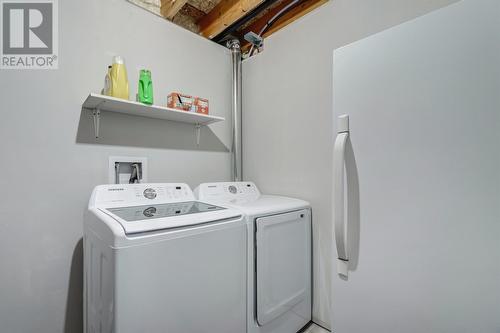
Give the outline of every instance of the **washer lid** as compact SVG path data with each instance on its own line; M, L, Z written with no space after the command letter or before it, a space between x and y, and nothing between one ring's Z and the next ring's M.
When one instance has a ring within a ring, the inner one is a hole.
M300 199L279 196L269 195L261 195L257 200L253 201L234 204L232 203L227 203L227 205L232 207L241 211L245 214L249 216L259 216L297 210L311 207L309 203ZM226 203L215 203L220 204L226 205Z
M122 225L126 234L140 233L158 230L175 228L207 223L214 222L226 219L237 217L241 215L235 210L226 208L197 201L189 201L187 202L165 203L148 205L102 208L103 212L112 217Z

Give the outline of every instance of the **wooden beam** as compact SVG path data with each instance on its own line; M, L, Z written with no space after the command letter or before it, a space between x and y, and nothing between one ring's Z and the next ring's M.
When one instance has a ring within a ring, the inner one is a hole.
M244 16L254 8L265 0L222 0L206 15L199 20L198 24L200 28L200 34L210 39L214 37L236 21Z
M187 2L189 0L161 0L161 4L160 11L162 16L170 20L174 19L173 18L181 9Z
M304 0L291 9L273 23L263 34L264 38L279 30L320 6L329 1L327 0ZM249 26L240 32L240 40L243 40L246 33L252 31L258 34L271 18L272 18L287 5L293 1L291 0L285 0ZM242 50L248 49L249 43L244 43Z

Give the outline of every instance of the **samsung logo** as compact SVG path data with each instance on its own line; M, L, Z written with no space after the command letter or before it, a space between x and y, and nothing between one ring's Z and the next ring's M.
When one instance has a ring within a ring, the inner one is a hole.
M126 189L122 188L109 188L108 191L123 191Z

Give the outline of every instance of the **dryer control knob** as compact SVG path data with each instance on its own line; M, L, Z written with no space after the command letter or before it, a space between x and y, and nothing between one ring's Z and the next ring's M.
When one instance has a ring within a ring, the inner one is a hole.
M157 195L156 191L152 188L146 188L143 193L145 198L151 199L155 199Z

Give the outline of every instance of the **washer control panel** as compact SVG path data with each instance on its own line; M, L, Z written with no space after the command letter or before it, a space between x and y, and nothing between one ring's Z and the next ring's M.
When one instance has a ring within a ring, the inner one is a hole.
M187 184L177 183L170 183L160 184L124 184L102 185L95 188L91 201L95 206L104 207L123 206L123 204L132 205L167 203L183 202L192 201L195 199L192 191Z
M260 196L260 192L253 182L220 182L216 183L207 183L201 184L196 188L195 193L200 201L203 201L217 203L229 203L240 204L257 200Z

